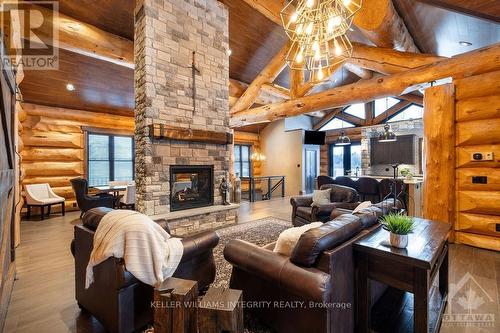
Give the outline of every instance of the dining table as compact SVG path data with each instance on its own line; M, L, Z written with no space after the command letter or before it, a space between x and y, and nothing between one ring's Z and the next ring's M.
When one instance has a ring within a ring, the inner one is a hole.
M115 199L114 201L114 205L112 206L116 206L116 200L119 196L121 191L125 191L128 187L125 185L114 185L116 186L108 185L103 185L101 186L93 186L92 188L98 191L97 195L98 194L100 194L107 193L112 194Z

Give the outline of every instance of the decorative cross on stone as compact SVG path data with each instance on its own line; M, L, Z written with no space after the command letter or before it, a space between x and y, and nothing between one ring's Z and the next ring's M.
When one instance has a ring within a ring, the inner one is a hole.
M192 62L191 66L192 74L192 79L193 85L192 89L193 109L193 114L196 110L196 74L200 74L200 70L196 67L195 59L195 55L196 53L194 50L192 53Z

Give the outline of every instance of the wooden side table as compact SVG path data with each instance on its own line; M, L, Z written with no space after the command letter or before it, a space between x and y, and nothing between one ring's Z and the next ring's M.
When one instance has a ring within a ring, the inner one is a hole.
M243 310L241 302L242 300L242 291L238 290L219 288L210 288L206 294L200 302L198 310L198 316L199 332L208 333L217 333L224 332L243 333Z
M172 277L167 279L158 287L154 291L154 333L197 333L197 313L196 309L198 293L198 285L197 281L185 280Z
M414 232L410 235L407 249L399 249L389 246L389 232L381 228L362 239L354 243L357 272L356 283L357 307L357 332L369 332L372 321L371 293L369 280L375 280L397 289L413 294L413 325L405 326L404 331L421 333L438 331L447 300L448 286L448 244L447 239L450 228L450 224L416 218L416 226ZM412 305L407 303L402 305L409 307L405 309L399 309L397 313L406 314L411 311ZM439 289L432 288L432 283L437 275L439 275ZM387 309L397 306L393 303L388 305ZM431 315L429 309L432 304L433 310ZM387 322L380 326L388 326ZM390 320L392 325L395 320Z

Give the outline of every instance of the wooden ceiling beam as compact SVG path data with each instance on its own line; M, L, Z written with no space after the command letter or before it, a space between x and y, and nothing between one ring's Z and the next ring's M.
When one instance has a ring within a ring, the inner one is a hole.
M305 114L316 111L358 103L365 103L375 99L401 95L409 92L410 87L420 84L454 76L465 75L469 76L500 69L500 42L488 47L462 54L424 66L404 72L384 77L377 77L370 80L364 80L351 84L331 89L315 94L275 104L267 105L262 107L244 111L239 114L233 116L230 122L231 127L237 127L249 124L280 119Z
M270 93L280 97L284 99L290 99L290 89L286 88L274 83L264 83L262 86L262 90Z
M134 68L134 42L99 29L96 27L82 22L67 16L60 13L54 19L54 26L59 29L58 40L51 39L52 31L47 30L53 28L49 25L42 25L37 31L38 36L46 38L44 40L52 42L52 46L90 57L106 61L123 66ZM43 13L43 17L49 17L50 10L42 6L34 5L33 8Z
M418 49L404 22L397 12L391 0L364 0L361 8L354 17L354 23L369 40L377 46L391 48L402 51L418 52Z
M373 78L373 73L371 70L361 67L358 65L351 62L345 62L344 67L349 71L362 79L369 79Z
M410 94L406 94L398 96L398 98L408 101L413 102L411 103L416 104L422 106L423 106L423 96L417 95L412 93Z
M388 75L398 73L433 63L447 58L441 57L429 54L425 54L410 52L397 51L390 48L368 46L360 43L353 43L353 53L351 58L347 60L347 63L351 64L380 73Z
M362 126L365 124L365 120L347 113L343 112L342 112L335 117L337 118L357 126Z
M249 108L253 105L263 85L267 83L272 83L281 72L286 65L286 55L291 44L286 43L282 48L264 68L257 76L249 86L231 109L231 114L247 110Z
M331 110L313 126L313 130L315 130L315 131L320 129L334 118L341 112L342 112L343 108L337 108L332 110Z
M412 104L412 102L404 100L394 105L378 116L373 119L372 124L375 125L385 122L386 120L395 115L401 111L408 106Z
M278 85L264 84L257 97L254 102L255 104L262 105L270 104L284 101L290 99L290 96L286 94L287 89L279 86ZM249 85L243 82L233 79L229 79L229 103L230 107L233 107L241 96L244 94Z

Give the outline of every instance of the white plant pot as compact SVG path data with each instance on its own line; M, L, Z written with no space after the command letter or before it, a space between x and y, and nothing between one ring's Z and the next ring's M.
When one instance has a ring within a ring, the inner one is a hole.
M398 248L406 248L408 244L408 235L405 235L395 234L391 232L390 233L390 242L391 246Z

